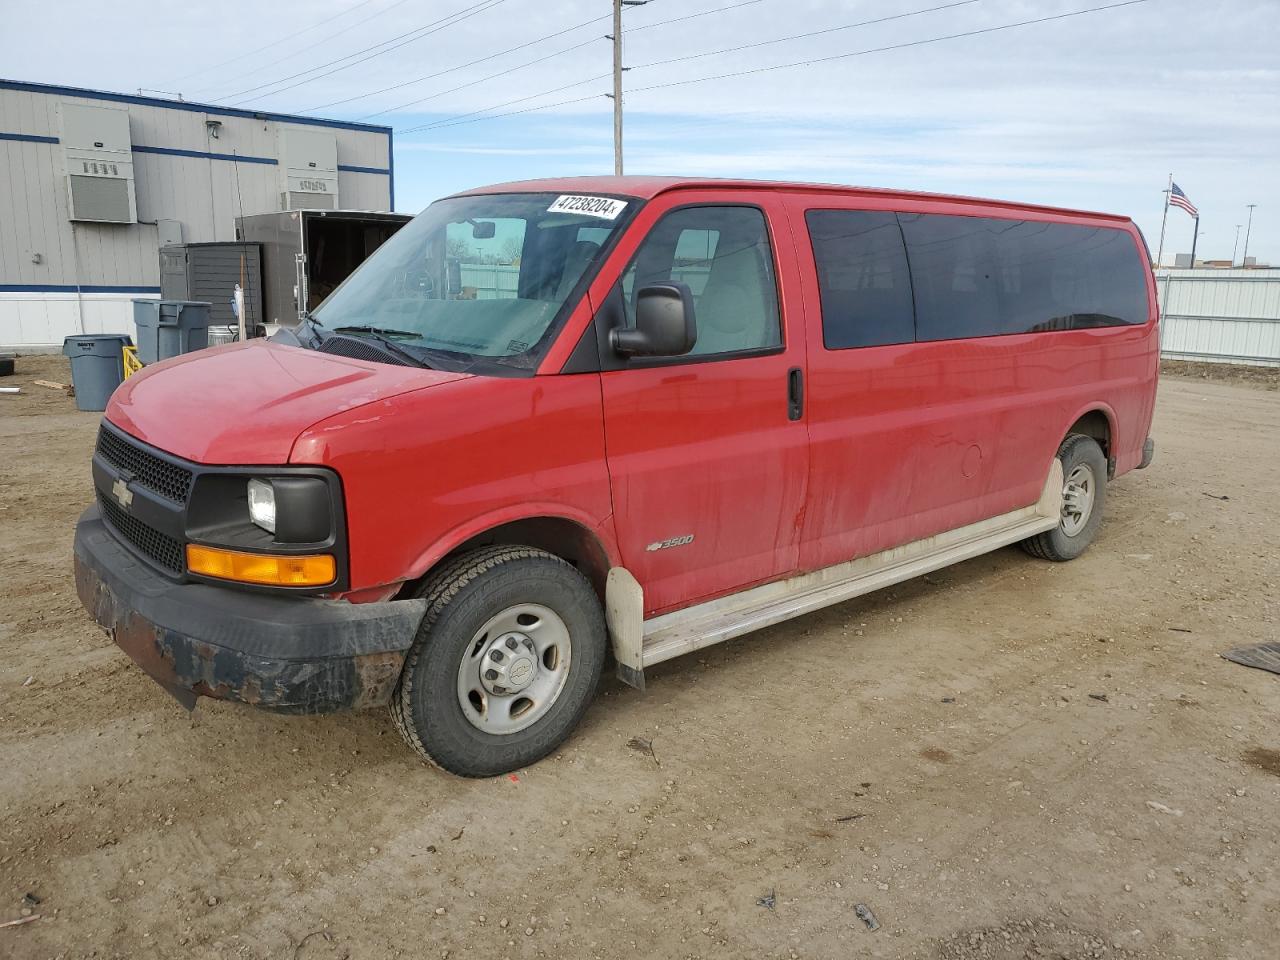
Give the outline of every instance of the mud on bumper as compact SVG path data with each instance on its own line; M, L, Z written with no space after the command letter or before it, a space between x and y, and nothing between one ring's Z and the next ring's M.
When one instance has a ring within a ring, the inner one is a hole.
M173 583L133 556L105 527L95 506L86 511L77 524L74 545L75 580L80 600L95 620L142 669L190 710L200 695L291 713L317 713L387 704L427 604L420 599L358 604L309 598L280 597L200 584Z

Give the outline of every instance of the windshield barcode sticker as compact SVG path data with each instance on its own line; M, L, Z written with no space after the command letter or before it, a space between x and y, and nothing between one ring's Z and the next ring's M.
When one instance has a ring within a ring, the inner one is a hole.
M576 214L611 220L616 219L626 207L627 201L612 198L574 195L561 195L552 203L547 212Z

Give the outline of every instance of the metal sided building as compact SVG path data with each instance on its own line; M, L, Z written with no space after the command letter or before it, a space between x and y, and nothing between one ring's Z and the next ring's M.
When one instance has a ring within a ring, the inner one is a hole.
M236 240L236 217L295 209L393 210L392 132L389 127L245 110L180 101L0 79L0 350L58 347L66 335L132 331L132 299L160 295L159 248L173 244Z

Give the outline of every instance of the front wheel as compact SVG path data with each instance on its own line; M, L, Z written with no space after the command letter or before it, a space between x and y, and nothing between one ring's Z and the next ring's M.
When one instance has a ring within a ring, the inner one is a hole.
M551 553L524 546L494 546L463 554L429 579L420 594L429 604L391 703L391 713L405 741L427 761L457 775L471 777L494 776L538 761L559 746L577 725L594 696L605 658L606 630L600 605L590 584L580 572Z
M1107 463L1104 453L1096 441L1083 435L1070 435L1058 450L1058 458L1062 465L1064 480L1060 521L1058 527L1020 542L1025 551L1035 557L1059 562L1073 559L1080 555L1092 542L1101 523L1107 483Z

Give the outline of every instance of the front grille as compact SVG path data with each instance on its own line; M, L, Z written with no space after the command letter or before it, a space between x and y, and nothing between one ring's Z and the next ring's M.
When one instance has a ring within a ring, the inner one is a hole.
M162 459L137 446L107 429L100 427L97 445L97 451L107 462L128 473L135 482L176 503L184 504L190 492L193 476L191 471Z
M410 361L376 342L361 337L333 334L325 338L319 348L319 352L368 361L404 366L413 366Z
M107 522L114 531L137 550L160 566L176 575L180 575L183 570L183 548L180 542L158 531L127 513L99 491L98 500L101 512Z

